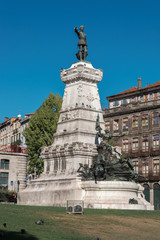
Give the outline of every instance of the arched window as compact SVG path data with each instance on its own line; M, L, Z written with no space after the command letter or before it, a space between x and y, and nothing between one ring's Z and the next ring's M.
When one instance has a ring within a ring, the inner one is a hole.
M156 182L153 186L154 192L154 206L155 210L160 210L160 185L157 183Z
M143 186L144 188L144 192L143 192L145 196L146 201L150 202L150 189L148 184L144 184Z

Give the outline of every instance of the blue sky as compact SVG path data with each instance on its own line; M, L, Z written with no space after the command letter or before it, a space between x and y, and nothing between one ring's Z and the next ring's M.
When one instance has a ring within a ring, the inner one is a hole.
M151 84L160 80L160 1L152 0L148 1L138 0L83 0L79 1L65 0L58 1L40 0L6 0L0 2L0 122L3 122L4 117L9 117L16 116L20 113L23 117L25 113L32 113L39 107L50 92L63 96L65 84L61 82L60 75L61 68L67 69L77 60L75 55L78 50L77 44L79 40L74 32L74 27L84 25L87 36L88 48L88 55L87 60L91 62L94 67L102 69L104 74L102 82L98 85L102 106L106 105L106 97L120 92L137 85L137 78L141 76L143 88L149 83Z

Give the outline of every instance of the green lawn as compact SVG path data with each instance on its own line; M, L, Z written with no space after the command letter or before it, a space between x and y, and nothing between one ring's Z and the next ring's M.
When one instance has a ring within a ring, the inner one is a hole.
M101 210L85 209L84 215L70 215L66 214L65 208L53 207L36 207L30 206L8 205L0 204L0 232L4 233L1 239L8 240L12 239L19 240L83 240L96 240L98 236L102 240L151 240L160 240L160 211L139 211ZM34 222L41 219L45 220L43 225L36 225ZM26 229L26 234L21 234L21 229ZM3 222L7 222L7 228L3 227Z

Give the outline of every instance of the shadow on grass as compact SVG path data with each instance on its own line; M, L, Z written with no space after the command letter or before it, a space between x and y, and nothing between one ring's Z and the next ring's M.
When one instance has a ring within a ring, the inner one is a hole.
M16 232L3 230L0 229L0 239L5 240L38 240L38 238L34 236L27 233L28 232L24 233L21 233L21 230L20 232Z

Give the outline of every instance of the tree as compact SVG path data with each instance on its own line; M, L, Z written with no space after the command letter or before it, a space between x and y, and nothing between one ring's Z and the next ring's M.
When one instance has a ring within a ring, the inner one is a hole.
M60 97L58 93L56 97L53 93L50 93L48 97L48 98L45 99L43 103L37 110L31 118L28 125L23 132L24 137L26 138L27 152L29 156L29 164L28 171L29 173L33 173L36 166L36 172L38 175L43 172L43 161L40 157L41 149L41 147L46 146L48 146L52 144L54 140L54 136L53 135L56 131L57 127L57 123L59 118L59 112L61 108L62 101L62 97Z

